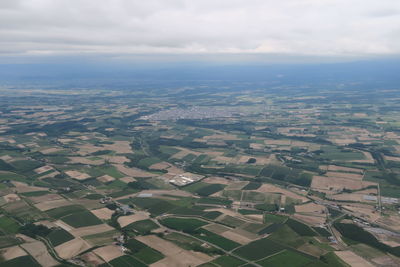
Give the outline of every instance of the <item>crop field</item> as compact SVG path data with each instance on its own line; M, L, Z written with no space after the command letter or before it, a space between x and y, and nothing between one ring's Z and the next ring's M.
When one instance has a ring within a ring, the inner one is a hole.
M130 267L134 266L141 267L146 267L147 265L132 257L128 255L124 255L124 256L119 257L110 261L109 264L114 267Z
M311 263L315 261L316 260L309 257L305 256L299 253L289 250L285 250L275 255L274 255L265 259L256 262L262 266L269 267L269 266L284 267L289 266L298 267L307 266Z
M79 205L69 205L71 206L66 206L58 208L52 209L45 212L51 217L58 219L65 216L75 213L86 211L87 210L83 207Z
M68 232L61 228L59 229L53 230L53 231L45 237L49 240L53 247L55 247L61 244L71 240L74 239L74 236L73 236Z
M160 220L160 224L161 223L167 227L173 229L180 231L189 232L191 232L200 227L209 224L206 222L198 219L190 218L167 218Z
M134 230L140 234L145 234L155 229L159 228L159 226L151 220L140 220L142 221L137 221L130 224L124 227L125 230Z
M0 262L0 266L3 267L19 267L23 266L36 267L40 267L41 265L34 260L31 256L21 256L8 261L2 262Z
M136 78L134 84L96 82L96 88L90 89L90 83L72 87L52 80L48 86L36 83L29 87L30 79L13 86L3 82L0 92L0 244L3 256L0 266L34 266L54 251L65 260L64 267L76 259L83 266L155 266L249 267L253 264L263 266L348 267L343 261L359 260L364 265L397 266L400 261L400 249L398 237L400 230L400 110L398 85L383 79L376 82L359 76L318 81L318 70L311 81L296 78L284 68L276 72L266 73L261 80L248 81L223 79L197 80L193 77L177 80L170 77L162 82L152 79L146 82ZM341 234L336 243L330 242L331 230L326 223L333 223L332 230ZM30 256L21 257L23 247L33 248Z
M219 257L211 262L218 265L218 266L225 267L235 267L240 266L245 264L245 262L235 257L231 256L224 255L224 256Z
M3 215L3 216L0 217L0 230L6 233L11 233L9 234L17 233L20 226L18 222L11 218Z
M265 223L284 223L288 218L285 216L278 215L272 214L268 214L268 213L264 215L264 219Z
M156 250L139 241L135 239L131 239L126 243L126 247L130 250L131 255L135 258L143 262L143 263L150 264L160 260L164 258L164 255Z
M253 261L255 260L259 260L268 256L272 255L281 251L285 249L282 245L271 240L266 238L265 238L250 243L235 250L234 249L234 254Z
M239 227L246 223L246 222L240 219L227 215L226 215L221 219L219 221L220 223L233 227Z
M161 199L149 198L135 198L129 201L136 206L137 206L142 209L144 209L151 213L152 215L157 216L161 214L165 213L177 207L167 201Z
M213 244L223 249L227 250L231 250L236 248L240 246L241 245L237 243L221 236L208 231L204 229L200 229L193 234L193 236Z
M82 212L77 212L66 216L61 218L61 220L70 225L76 228L95 225L102 224L102 221L98 219L95 215L88 211L80 211Z
M292 219L288 219L286 222L287 225L291 228L298 234L302 236L313 236L317 235L310 227L298 221Z

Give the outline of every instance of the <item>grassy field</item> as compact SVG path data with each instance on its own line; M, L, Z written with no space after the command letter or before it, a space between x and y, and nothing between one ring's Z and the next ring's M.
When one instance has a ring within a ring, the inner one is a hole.
M235 257L226 255L223 255L212 261L212 263L222 267L236 267L245 264L245 262Z
M246 223L245 221L241 220L231 216L227 215L220 220L221 223L235 228L238 227L239 227Z
M61 220L73 227L77 228L82 227L95 225L102 224L102 223L103 222L90 212L88 211L83 211L75 213L74 213L61 218Z
M313 236L317 235L310 227L298 221L292 219L288 219L286 223L289 227L293 229L296 233L302 236Z
M266 238L265 238L250 243L246 245L235 250L234 253L242 257L253 261L255 260L259 260L284 250L283 246L273 241Z
M77 205L69 205L71 206L66 206L58 208L52 209L46 212L49 216L56 219L60 219L62 217L75 213L86 211L86 210L83 206Z
M262 266L268 267L272 266L277 267L284 267L288 266L295 267L299 267L306 266L314 261L315 259L310 258L303 255L299 253L289 250L284 250L278 254L256 262Z
M166 227L180 231L189 232L191 232L200 227L208 224L208 223L198 219L190 218L166 218L161 220L160 219L160 223L166 226Z
M164 255L156 250L153 249L141 242L135 239L129 239L125 245L130 251L130 254L144 263L149 264L151 264L164 258Z
M237 243L214 233L208 231L204 229L200 229L194 234L193 235L198 238L211 243L221 248L229 251L234 249L240 246L241 245Z
M140 234L145 234L151 231L152 230L159 228L159 226L151 220L143 220L141 221L137 221L130 224L124 227L125 230L129 230L133 229L134 230Z
M284 223L287 219L289 217L279 215L271 214L267 214L269 213L265 214L264 219L265 223Z
M20 226L18 223L18 222L11 218L6 216L2 216L1 218L0 216L0 228L3 232L11 234L17 233Z
M109 262L110 265L114 267L133 267L131 266L140 267L146 267L147 265L132 257L128 255L124 255L124 256L119 257Z
M16 245L21 243L21 241L12 236L0 236L0 248L10 247L11 246Z
M2 262L0 262L0 267L19 267L23 266L36 267L36 266L38 267L42 266L36 262L31 256L21 256L8 261Z
M61 244L71 240L75 237L68 232L63 229L60 228L60 229L53 230L50 234L45 237L49 240L53 247L55 247Z

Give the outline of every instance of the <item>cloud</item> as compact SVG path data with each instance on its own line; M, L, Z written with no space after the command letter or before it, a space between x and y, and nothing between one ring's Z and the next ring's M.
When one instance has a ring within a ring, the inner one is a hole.
M245 54L290 54L320 56L358 57L400 54L400 46L398 34L400 30L400 0L287 0L283 1L269 0L150 0L142 1L126 0L0 0L0 55L5 56L19 55L24 56L43 55L90 54L116 55L151 54Z

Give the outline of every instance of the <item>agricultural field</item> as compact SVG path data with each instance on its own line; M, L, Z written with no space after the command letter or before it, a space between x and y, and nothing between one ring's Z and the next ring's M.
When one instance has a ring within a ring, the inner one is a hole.
M203 85L181 86L171 81L167 87L163 84L143 85L146 90L94 89L24 90L15 95L8 90L0 89L0 266L46 266L44 258L37 254L45 255L49 266L194 266L309 266L346 267L361 259L364 266L400 266L400 114L398 97L391 91L381 94L374 89L362 90L356 86L357 82L343 85L324 84L320 87L304 83L304 89L282 84L220 83L207 82Z

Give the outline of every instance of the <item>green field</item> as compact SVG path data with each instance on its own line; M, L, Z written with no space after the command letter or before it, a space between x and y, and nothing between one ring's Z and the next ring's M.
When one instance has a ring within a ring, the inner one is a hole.
M124 255L124 256L119 257L110 261L109 264L114 267L133 267L131 266L140 267L146 267L147 265L136 259L128 255Z
M0 228L3 232L11 234L17 233L20 226L18 222L11 218L3 215L3 216L0 217Z
M77 228L82 227L95 225L102 224L102 223L103 222L90 212L88 211L83 211L75 213L74 213L61 218L61 220L73 227Z
M71 240L75 237L68 232L61 228L58 229L56 229L51 232L45 237L49 240L53 247L55 247L61 244Z
M77 205L69 205L71 206L66 206L53 209L46 211L47 214L51 217L56 218L54 219L59 219L62 217L75 213L86 211L86 210L83 206Z
M139 233L140 234L145 234L155 229L159 228L159 226L151 220L148 219L148 220L137 221L130 224L124 227L123 229L127 230L131 230L132 229Z
M266 238L264 238L250 243L235 250L234 253L235 254L242 257L252 261L257 260L259 260L284 250L284 247L278 243L275 242Z
M143 243L135 239L129 239L125 245L130 251L130 254L144 263L149 264L151 264L164 258L164 255L156 250L153 249L149 247Z
M38 267L42 266L36 262L31 256L21 256L8 261L0 262L0 267L19 267L23 266L36 267L36 266Z
M225 238L221 236L201 228L201 229L198 230L192 235L198 238L211 243L225 250L229 251L236 248L240 246L240 244Z
M289 250L284 250L278 254L256 262L262 266L268 267L272 266L277 267L285 267L289 266L294 267L301 267L306 266L311 263L315 260L302 254Z
M292 219L288 219L286 223L289 227L293 229L296 233L302 236L313 236L317 235L310 227L298 221Z
M265 214L264 219L265 223L284 223L288 218L288 217L280 215L270 214L266 213L268 214Z
M212 263L219 265L217 266L226 267L236 267L245 264L245 262L235 257L226 255L223 255L212 261Z
M198 219L190 218L166 218L161 220L160 219L160 223L169 228L174 229L179 231L190 232L191 232L200 227L208 224L208 223Z

